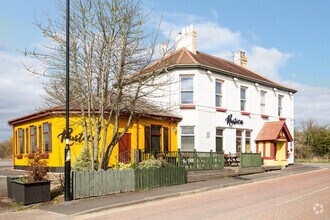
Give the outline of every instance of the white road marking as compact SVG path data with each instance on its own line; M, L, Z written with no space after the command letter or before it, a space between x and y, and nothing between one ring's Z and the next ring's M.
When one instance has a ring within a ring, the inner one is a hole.
M326 187L309 193L303 195L290 200L288 200L282 203L277 204L276 207L279 206L286 204L299 199L312 195L317 193L328 189L330 187Z

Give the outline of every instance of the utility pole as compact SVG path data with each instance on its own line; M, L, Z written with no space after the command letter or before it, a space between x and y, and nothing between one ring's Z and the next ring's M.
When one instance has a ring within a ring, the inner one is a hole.
M69 54L70 56L69 47L70 42L69 39L69 34L70 28L69 30L70 20L70 0L66 0L66 138L65 155L64 160L65 158L64 179L64 200L66 201L70 201L71 199L70 187L71 159L70 147L69 130L69 71L69 63L70 65Z

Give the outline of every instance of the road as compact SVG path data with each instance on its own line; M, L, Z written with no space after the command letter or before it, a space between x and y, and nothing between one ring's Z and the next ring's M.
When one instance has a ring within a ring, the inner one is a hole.
M88 214L80 216L76 216L75 219L102 219L110 217L114 219L197 219L277 219L330 219L330 169L322 169L322 170L282 177L277 179L274 179L215 190L197 194L163 200L125 207L108 210L97 213Z

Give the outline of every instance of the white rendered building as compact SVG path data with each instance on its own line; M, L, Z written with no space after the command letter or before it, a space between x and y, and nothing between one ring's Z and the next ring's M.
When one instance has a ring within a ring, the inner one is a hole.
M179 146L180 150L215 151L222 151L226 153L247 152L256 152L257 148L255 140L266 122L279 121L284 121L289 132L293 135L294 127L294 96L295 90L274 82L259 74L255 73L247 68L247 59L244 52L238 51L234 53L234 61L228 61L196 50L196 39L197 35L192 26L183 29L176 40L176 50L160 61L163 65L158 62L157 67L164 68L163 78L171 76L173 84L168 85L162 99L162 103L171 107L175 113L183 118L179 125ZM294 149L293 142L286 142L287 159L289 164L294 163ZM276 155L276 146L271 154Z

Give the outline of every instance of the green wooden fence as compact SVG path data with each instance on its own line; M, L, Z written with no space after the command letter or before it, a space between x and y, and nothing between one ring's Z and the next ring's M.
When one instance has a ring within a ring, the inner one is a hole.
M139 190L152 188L166 186L174 185L183 184L187 182L187 177L185 169L182 167L166 167L162 168L157 168L139 169L135 169L135 189Z
M103 171L105 170L93 171L72 171L72 187L73 199L87 198L89 197L107 195L116 193L133 191L157 187L173 185L186 183L186 170L182 167L165 167L163 168L133 169L111 170Z
M199 152L195 151L179 151L178 154L178 164L179 166L183 166L186 170L202 170L223 169L224 167L224 154L210 151L211 152Z
M261 153L241 153L240 156L240 167L242 168L257 167L261 167L262 163Z

